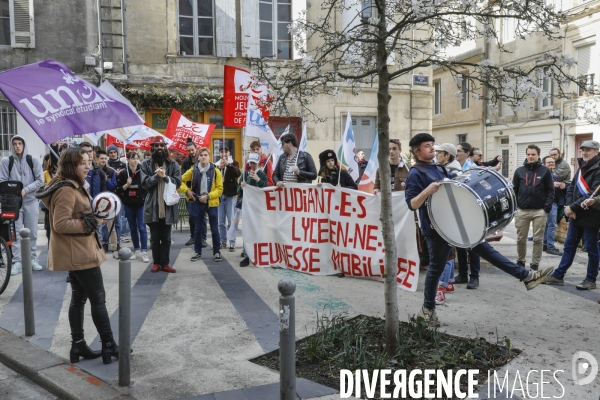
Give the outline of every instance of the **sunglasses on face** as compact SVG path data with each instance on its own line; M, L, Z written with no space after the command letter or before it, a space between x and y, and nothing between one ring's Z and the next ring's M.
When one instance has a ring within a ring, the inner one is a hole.
M164 144L155 144L153 145L156 149L157 147L160 148L164 148L167 146Z

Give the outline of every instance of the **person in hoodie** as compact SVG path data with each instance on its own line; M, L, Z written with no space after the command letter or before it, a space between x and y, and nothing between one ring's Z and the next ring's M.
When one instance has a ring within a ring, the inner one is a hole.
M120 244L121 231L122 225L121 227L120 213L114 219L106 222L102 227L102 239L103 247L106 247L108 251L112 251L113 258L119 259L119 255L118 252ZM117 184L117 171L108 165L109 157L105 151L101 150L97 150L97 160L98 165L106 175L107 186L107 190L116 194Z
M515 225L517 232L517 265L525 266L526 249L528 231L532 224L533 230L533 242L532 261L530 267L534 271L538 269L541 259L543 248L543 238L548 214L552 209L552 205L554 201L554 183L551 171L540 162L540 147L530 143L526 150L526 159L523 165L515 170L512 182L517 200L518 211L515 217Z
M134 252L130 259L140 259L146 263L150 262L147 253L147 243L148 241L146 228L143 219L143 211L146 192L142 186L139 155L134 151L130 151L127 156L128 163L127 168L118 174L116 192L122 200L124 212L129 224L131 228L131 235L134 248Z
M587 250L588 261L586 278L575 287L579 290L587 290L596 289L596 282L600 257L597 244L598 232L600 225L600 196L590 198L592 194L600 185L600 158L599 153L600 145L597 141L589 140L583 142L580 146L582 157L578 159L580 169L575 175L568 187L565 204L565 215L570 219L562 257L558 267L551 276L546 277L545 284L563 286L565 275L572 264L576 254L578 244L582 238Z
M38 158L28 155L26 143L22 136L16 135L11 139L12 147L12 153L9 157L5 157L0 160L0 182L9 181L19 181L23 183L22 196L22 204L19 217L15 222L16 232L24 228L30 229L31 259L32 269L36 271L43 270L37 259L37 249L38 221L40 208L38 200L34 196L34 192L44 184L42 164ZM16 275L22 273L21 247L20 235L17 234L17 241L12 244L13 263L12 268L11 275ZM12 159L12 169L8 169Z
M339 167L337 157L333 150L326 150L319 154L320 168L319 173L320 183L327 183L336 186L357 190L358 188L356 183L352 179L352 178L348 172Z

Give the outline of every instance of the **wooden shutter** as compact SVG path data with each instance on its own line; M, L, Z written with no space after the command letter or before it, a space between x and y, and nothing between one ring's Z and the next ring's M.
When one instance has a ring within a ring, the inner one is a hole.
M302 33L302 37L292 37L292 59L295 60L303 58L302 50L306 50L306 35ZM302 11L307 12L307 0L292 0L292 23L296 22L301 19L304 21L306 14L301 14ZM302 49L296 49L295 41L299 39L303 41L304 45Z
M242 26L242 57L255 58L259 58L260 56L259 21L259 4L258 0L241 0Z
M215 12L216 22L216 53L217 57L236 57L236 5L235 0L215 0L215 4L216 8Z
M529 143L529 142L517 144L517 148L516 161L515 169L521 167L526 159L526 150L529 145L533 144L537 145L540 149L540 161L544 157L548 155L552 147L552 141L544 141L542 142Z
M33 0L9 0L11 39L11 46L15 48L35 48L34 20L34 15Z

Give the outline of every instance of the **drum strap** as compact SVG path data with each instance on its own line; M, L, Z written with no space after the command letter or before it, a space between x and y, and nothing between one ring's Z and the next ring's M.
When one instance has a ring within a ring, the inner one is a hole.
M463 243L469 243L469 238L459 209L458 204L455 197L450 185L443 185L445 188L451 208L457 222L457 224Z

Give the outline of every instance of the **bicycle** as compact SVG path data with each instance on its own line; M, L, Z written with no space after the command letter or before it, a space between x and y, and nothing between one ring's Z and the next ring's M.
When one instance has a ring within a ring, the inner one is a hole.
M16 233L15 221L19 218L22 201L21 192L23 188L22 182L18 181L5 181L0 183L0 295L4 292L10 280L12 265L12 243L17 240Z

